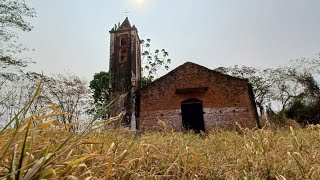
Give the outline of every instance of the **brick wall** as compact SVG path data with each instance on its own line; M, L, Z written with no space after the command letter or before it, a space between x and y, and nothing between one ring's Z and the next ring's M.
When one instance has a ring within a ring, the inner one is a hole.
M250 92L251 88L247 80L236 78L219 73L193 63L185 63L146 87L139 90L138 94L140 98L138 124L140 129L148 131L152 130L156 130L160 128L159 121L163 122L175 130L180 131L185 129L182 127L181 106L181 102L190 98L197 98L203 102L205 131L209 131L215 128L220 127L228 129L234 129L237 122L244 127L252 128L256 127L256 108ZM193 88L199 88L202 87L207 87L207 90L203 92L198 92L176 93L176 89Z

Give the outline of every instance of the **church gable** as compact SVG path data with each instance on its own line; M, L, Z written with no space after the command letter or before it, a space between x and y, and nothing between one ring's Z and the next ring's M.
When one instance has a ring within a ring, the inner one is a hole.
M256 111L251 91L251 88L247 80L233 77L217 72L196 64L188 62L180 66L149 85L139 90L139 96L140 100L139 109L139 124L141 129L146 130L154 130L159 119L163 120L175 130L184 130L202 123L204 124L203 130L207 131L217 127L232 128L236 128L236 121L246 127L255 127L257 118ZM198 123L193 123L194 125L185 125L187 120L192 124L190 118L201 119ZM189 114L190 111L197 109L199 110ZM199 114L199 117L193 117L195 114Z
M235 77L223 74L219 72L212 70L200 65L191 62L187 62L182 65L176 68L165 75L156 80L147 86L144 87L139 90L140 93L146 93L152 91L156 89L161 92L166 91L166 87L173 85L175 90L177 94L185 92L199 92L206 91L210 85L214 84L216 86L220 85L224 86L228 81L228 86L234 85L237 86L240 84L248 84L248 80ZM201 81L201 79L204 80L206 81Z

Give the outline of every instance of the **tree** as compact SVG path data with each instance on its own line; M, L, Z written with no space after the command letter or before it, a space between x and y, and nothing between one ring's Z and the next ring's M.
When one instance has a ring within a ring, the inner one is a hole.
M25 77L27 76L23 76L14 82L9 81L5 83L5 85L0 91L0 125L6 123L8 120L13 118L13 116L30 100L29 96L33 93L28 94L29 92L33 90L35 86L33 85L36 83L29 81L29 79Z
M144 76L146 80L145 82L152 82L157 74L158 71L162 69L168 70L169 68L169 64L171 63L171 59L168 58L169 54L165 49L160 49L162 50L157 49L153 51L151 49L151 39L147 39L146 41L142 40L142 47L143 53L142 53L143 75Z
M312 74L308 72L305 72L297 77L297 79L300 83L304 85L305 89L304 95L307 99L310 103L311 102L320 98L320 89L319 85L316 81Z
M42 76L43 75L32 72L28 72L21 75L20 75L18 79L13 81L9 81L5 82L5 86L2 87L0 91L0 124L6 122L10 119L12 119L14 115L30 101L33 97L33 93L35 90ZM30 109L30 113L34 113L38 106L42 105L44 104L41 104L37 102L37 103L33 104L31 108Z
M93 78L94 79L90 81L90 85L89 86L93 94L94 104L95 107L91 111L97 112L98 111L102 108L106 106L110 100L110 94L111 94L109 86L110 76L109 72L102 71L100 72L95 74Z
M291 102L290 102L288 107L285 112L285 113L287 117L295 120L300 124L303 126L310 124L319 124L320 122L320 99L317 99L317 100L313 102L308 102L304 100L306 99L300 98L296 98Z
M18 43L18 31L29 32L32 28L29 22L27 22L26 18L31 18L35 16L35 10L27 6L24 0L0 0L0 112L1 122L4 118L5 121L21 107L28 100L24 96L29 89L29 85L33 86L28 80L28 74L23 72L23 68L27 66L31 61L27 60L29 59L19 57L19 53L27 50L22 44Z
M270 79L268 80L272 82L272 92L271 97L273 101L277 101L281 103L281 111L286 109L287 105L293 98L297 97L302 96L304 91L304 87L303 84L296 78L300 76L295 69L291 68L283 67L278 67L280 68L271 69L270 73L271 73Z
M309 58L302 58L291 61L290 68L295 70L294 78L303 86L303 91L300 96L292 98L293 99L289 102L285 112L288 117L294 119L299 123L304 126L308 124L320 124L320 88L318 82L315 80L318 79L319 81L320 69L320 52L318 52L315 57Z
M26 32L31 31L32 27L29 22L26 21L25 18L30 18L35 17L35 13L34 9L27 6L24 0L0 0L0 67L2 70L0 74L2 78L11 80L15 74L11 69L5 72L4 70L10 68L15 68L19 70L22 68L27 66L29 62L25 59L18 58L16 55L27 49L17 42L18 37L17 32L19 30Z
M87 83L78 77L74 75L63 75L59 74L52 77L46 77L45 79L41 96L44 102L57 105L63 112L66 112L70 114L65 114L59 117L60 122L65 124L67 123L78 122L81 117L85 112L87 107L86 106L88 98L88 94Z
M320 52L319 52L315 54L315 57L309 58L301 58L293 60L291 62L290 66L295 69L302 74L306 72L311 74L314 76L320 75Z
M317 100L320 95L320 89L312 74L305 71L297 70L295 66L290 66L274 68L263 69L251 67L241 66L237 66L231 67L219 67L214 70L233 76L248 79L252 86L255 97L255 101L258 109L261 116L265 113L265 107L269 108L269 112L272 111L270 104L280 103L281 107L280 111L282 112L287 109L289 104L299 98L309 99L310 103L313 100Z

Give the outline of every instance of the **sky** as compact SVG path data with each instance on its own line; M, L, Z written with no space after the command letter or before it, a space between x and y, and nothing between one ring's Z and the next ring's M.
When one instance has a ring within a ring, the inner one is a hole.
M90 81L95 73L102 71L108 71L110 42L109 31L114 25L122 22L126 18L125 10L129 11L128 17L132 25L136 25L141 39L151 39L151 48L156 49L167 49L172 60L171 70L185 62L190 61L211 68L222 66L244 65L264 68L285 65L291 60L304 57L309 58L320 52L320 0L314 0L170 0L41 0L26 0L27 4L35 9L37 17L30 20L34 28L31 32L23 33L21 40L27 47L35 50L25 54L37 62L28 69L49 75L59 73L66 73L73 74ZM164 73L160 72L159 76Z

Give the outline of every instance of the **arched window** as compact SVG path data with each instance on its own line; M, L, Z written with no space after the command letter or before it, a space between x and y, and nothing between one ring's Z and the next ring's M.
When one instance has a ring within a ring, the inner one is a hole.
M125 37L121 37L120 42L120 46L124 46L128 45L128 38L124 36Z

